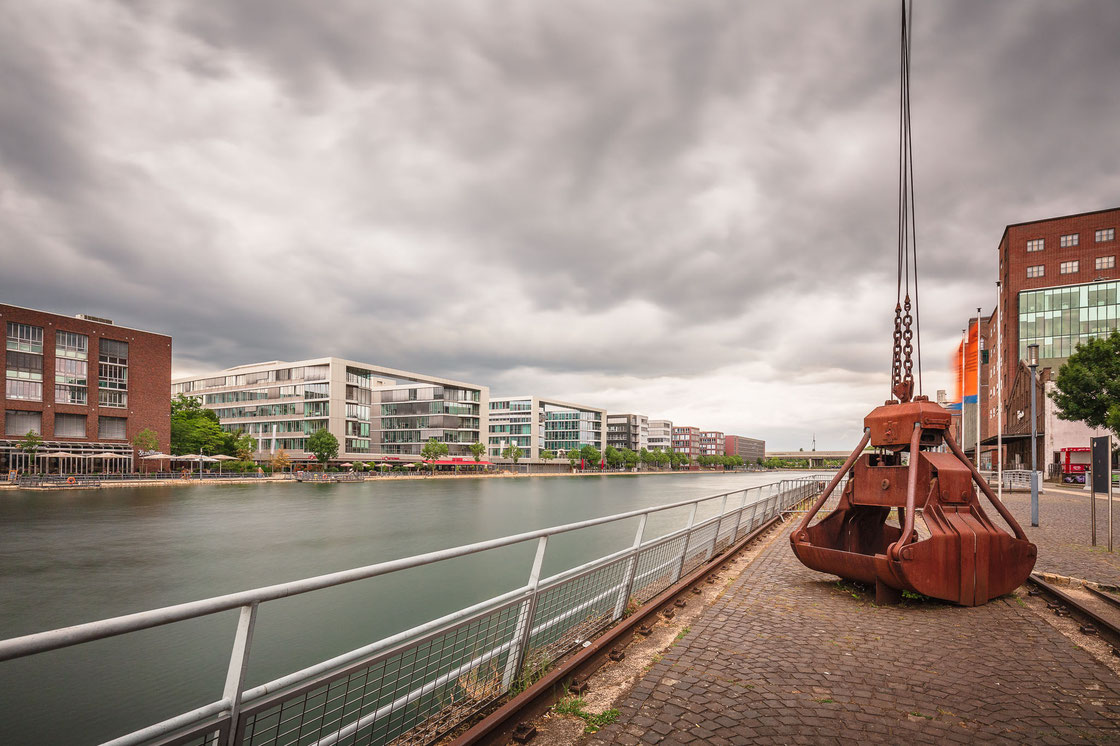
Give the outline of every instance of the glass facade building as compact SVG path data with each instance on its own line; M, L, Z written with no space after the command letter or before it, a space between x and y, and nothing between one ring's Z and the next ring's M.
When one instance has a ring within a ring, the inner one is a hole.
M479 441L485 431L486 405L489 399L486 387L334 358L322 358L294 363L277 361L236 367L203 377L175 380L171 394L193 396L218 414L223 431L249 434L258 440L257 460L267 460L281 448L296 460L311 458L305 449L308 437L320 429L327 429L340 442L338 461L419 460L422 447L431 437L448 445L450 456L467 456L471 444Z
M1039 359L1057 359L1069 357L1078 345L1096 337L1106 336L1118 327L1120 281L1106 281L1044 289L1021 291L1019 297L1019 359L1027 360L1027 345L1039 344Z
M567 402L525 396L496 398L489 402L488 451L491 458L498 459L508 446L514 445L522 450L522 459L537 461L544 450L552 451L557 461L568 451L590 445L601 451L605 450L605 410Z

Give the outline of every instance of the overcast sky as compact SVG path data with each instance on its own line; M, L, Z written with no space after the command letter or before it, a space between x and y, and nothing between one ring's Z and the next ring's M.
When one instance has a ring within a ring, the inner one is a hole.
M411 2L256 0L0 0L0 300L67 314L85 312L172 335L177 376L256 361L336 355L489 385L493 395L535 393L766 439L773 447L852 448L866 412L888 396L895 271L899 17L897 2L601 2ZM949 360L969 314L994 307L997 245L1005 224L1120 205L1120 2L937 0L915 8L912 87L926 394L950 387Z

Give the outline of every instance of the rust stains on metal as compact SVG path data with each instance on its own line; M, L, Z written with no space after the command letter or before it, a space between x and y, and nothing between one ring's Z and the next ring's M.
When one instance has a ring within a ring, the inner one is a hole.
M952 415L942 407L920 396L904 402L891 402L877 408L865 418L865 437L789 539L794 552L805 566L850 580L875 585L877 602L896 602L904 590L968 606L980 605L1011 591L1027 580L1038 553L1008 509L998 499L955 442L949 430ZM836 509L814 525L809 525L845 473L849 476ZM980 506L981 491L1015 534L1009 534L994 523ZM914 525L919 516L930 534L920 539ZM886 523L893 510L897 512L899 527ZM869 442L878 452L862 453ZM938 450L947 445L949 453Z

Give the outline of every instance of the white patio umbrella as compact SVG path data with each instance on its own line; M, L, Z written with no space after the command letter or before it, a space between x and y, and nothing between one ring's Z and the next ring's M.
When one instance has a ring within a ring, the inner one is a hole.
M59 470L61 474L61 458L73 458L75 454L59 451L55 452L41 454L41 456L48 459L55 458L60 460ZM49 463L47 469L49 470Z
M210 459L219 463L219 474L223 473L222 472L222 468L221 462L226 461L230 461L239 460L235 457L230 456L223 454L218 454Z
M109 452L103 452L101 453L87 455L86 458L93 459L100 459L104 461L112 459L115 460L126 458L125 454Z

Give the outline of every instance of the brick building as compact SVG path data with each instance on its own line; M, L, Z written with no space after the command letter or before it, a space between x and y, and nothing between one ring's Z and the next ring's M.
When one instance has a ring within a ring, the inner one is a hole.
M133 470L137 460L130 440L145 427L156 433L159 451L168 451L170 438L170 392L172 341L169 336L118 326L108 320L85 316L73 317L0 304L0 317L6 331L6 360L5 387L0 403L5 435L0 442L0 468L76 472ZM35 432L44 439L33 463L19 445L28 432ZM110 457L91 458L96 454L114 454ZM67 455L50 457L51 453Z
M725 437L722 432L714 431L701 431L699 435L699 455L708 456L720 456L724 455L725 441Z
M727 456L739 455L745 463L749 464L757 462L765 457L765 441L736 435L727 435L725 438L724 451Z
M998 317L995 309L980 320L981 380L977 403L971 411L967 399L964 407L962 444L971 455L975 447L976 408L980 414L981 440L981 466L994 463L999 419L999 384L1002 377L1002 419L1007 461L1029 462L1029 445L1014 442L1030 436L1015 431L1022 418L1023 402L1011 402L1013 388L1021 398L1029 388L1030 371L1025 366L1028 344L1039 344L1039 464L1053 464L1061 448L1071 445L1085 446L1093 430L1077 423L1059 423L1043 388L1052 388L1052 378L1080 343L1120 328L1120 273L1117 269L1118 243L1116 233L1120 225L1120 207L1014 224L1005 228L998 247L999 305L1002 309L1002 367L1000 361ZM984 363L982 350L988 350L988 360ZM968 329L977 322L973 316Z
M687 454L694 460L701 454L700 447L700 432L699 428L688 426L673 426L672 431L672 448L674 452L679 453Z

